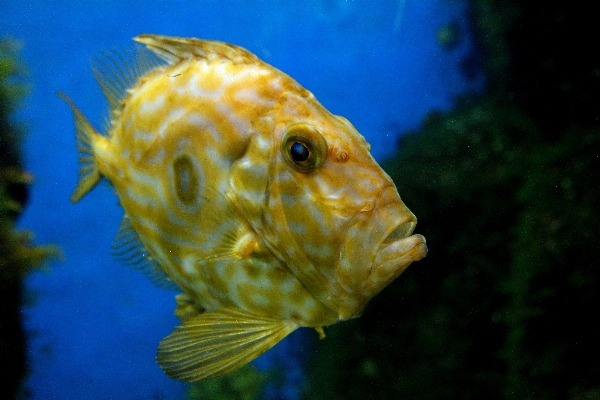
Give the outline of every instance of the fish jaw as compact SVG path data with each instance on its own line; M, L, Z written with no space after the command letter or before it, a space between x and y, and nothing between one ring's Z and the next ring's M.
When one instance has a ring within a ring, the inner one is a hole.
M412 262L420 260L425 257L428 251L425 238L421 234L416 234L388 243L382 243L378 251L372 266L370 275L364 285L363 291L374 296L399 276Z
M416 217L404 204L398 196L394 201L381 207L373 206L368 206L354 217L350 224L341 248L339 263L337 269L337 277L344 294L338 294L341 301L339 305L339 316L341 320L359 317L369 300L399 276L412 262L417 261L426 256L427 250L425 238L418 234L412 234L416 224Z

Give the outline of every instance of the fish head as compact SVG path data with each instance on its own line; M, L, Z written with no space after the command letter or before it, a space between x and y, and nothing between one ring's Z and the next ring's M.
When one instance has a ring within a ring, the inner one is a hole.
M289 113L276 126L275 141L278 145L269 185L270 219L279 240L278 244L286 263L310 291L331 309L335 309L338 319L347 319L359 316L370 299L390 283L412 263L424 257L427 251L424 236L412 234L416 224L416 217L403 203L392 180L382 169L370 154L370 146L349 121L342 117L332 115L317 102L308 98L301 104L291 104Z

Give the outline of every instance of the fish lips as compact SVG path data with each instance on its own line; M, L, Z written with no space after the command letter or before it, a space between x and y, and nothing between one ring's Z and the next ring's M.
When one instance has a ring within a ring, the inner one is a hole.
M363 298L362 307L375 295L402 273L412 262L422 259L428 253L425 238L418 234L412 234L416 225L416 218L400 199L381 207L374 207L369 210L361 211L352 219L343 242L337 272L340 285L349 295L353 294L357 297ZM358 306L356 310L346 310L344 318L351 318L362 311Z
M373 296L380 291L399 276L412 262L417 261L425 257L427 253L426 239L420 234L411 235L416 225L416 219L415 221L405 222L396 227L383 241L379 247L372 264L371 272L365 284L365 292L371 292Z

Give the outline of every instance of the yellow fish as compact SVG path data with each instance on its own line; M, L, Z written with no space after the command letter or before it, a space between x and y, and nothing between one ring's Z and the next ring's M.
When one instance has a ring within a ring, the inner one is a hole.
M359 317L369 300L402 273L410 263L425 257L428 248L422 235L412 235L417 220L401 200L394 183L371 156L369 144L346 119L329 113L310 92L288 76L240 47L216 41L147 35L140 35L133 39L150 49L108 52L93 63L94 73L111 107L104 135L95 130L71 101L59 93L74 111L81 166L79 182L71 199L76 203L105 176L113 185L126 214L114 244L115 254L130 264L148 271L159 284L178 288L176 314L182 322L158 347L157 362L169 376L187 382L224 375L257 357L299 327L313 327L324 338L323 327L343 320Z

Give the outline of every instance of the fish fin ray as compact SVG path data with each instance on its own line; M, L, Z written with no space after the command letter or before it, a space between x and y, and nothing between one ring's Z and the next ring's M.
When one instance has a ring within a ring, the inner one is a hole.
M113 113L119 111L122 101L127 97L127 91L135 85L140 77L145 75L164 64L161 60L152 53L141 46L137 45L132 48L125 48L111 49L101 53L97 56L93 58L91 64L94 75L99 85L109 104L110 108Z
M94 145L100 142L108 140L106 137L97 132L69 97L60 92L56 94L69 105L73 113L75 121L77 149L79 154L79 161L80 165L78 183L70 199L74 203L78 202L81 198L95 187L102 180L102 175L98 170L95 163Z
M169 377L189 382L221 376L242 366L260 355L272 347L296 329L298 325L292 321L267 317L246 312L238 309L224 308L211 312L205 312L185 321L170 334L162 340L158 348L157 362Z
M118 232L111 246L113 257L120 262L137 270L144 272L157 287L170 290L179 290L179 288L163 270L159 264L150 254L131 225L129 217L126 214L123 219Z
M238 249L240 241L244 235L244 234L247 229L238 223L232 222L229 227L221 227L215 228L214 232L219 235L219 239L220 239L212 249L210 254L205 256L201 257L201 261L225 261L229 260L234 261L241 259Z
M210 245L206 251L198 251L198 260L202 262L229 261L238 261L240 258L239 247L240 241L244 235L250 231L250 227L241 223L242 219L236 217L236 210L232 207L223 207L206 214L203 217L207 223L208 229L212 232ZM228 205L228 199L225 194L212 185L205 187L206 195L204 200L208 202L216 200Z
M218 41L206 40L191 38L170 37L158 35L144 34L136 36L133 40L137 42L142 43L150 50L158 56L172 65L184 59L199 58L208 60L219 59L226 59L238 64L250 64L263 63L254 54L238 46Z

